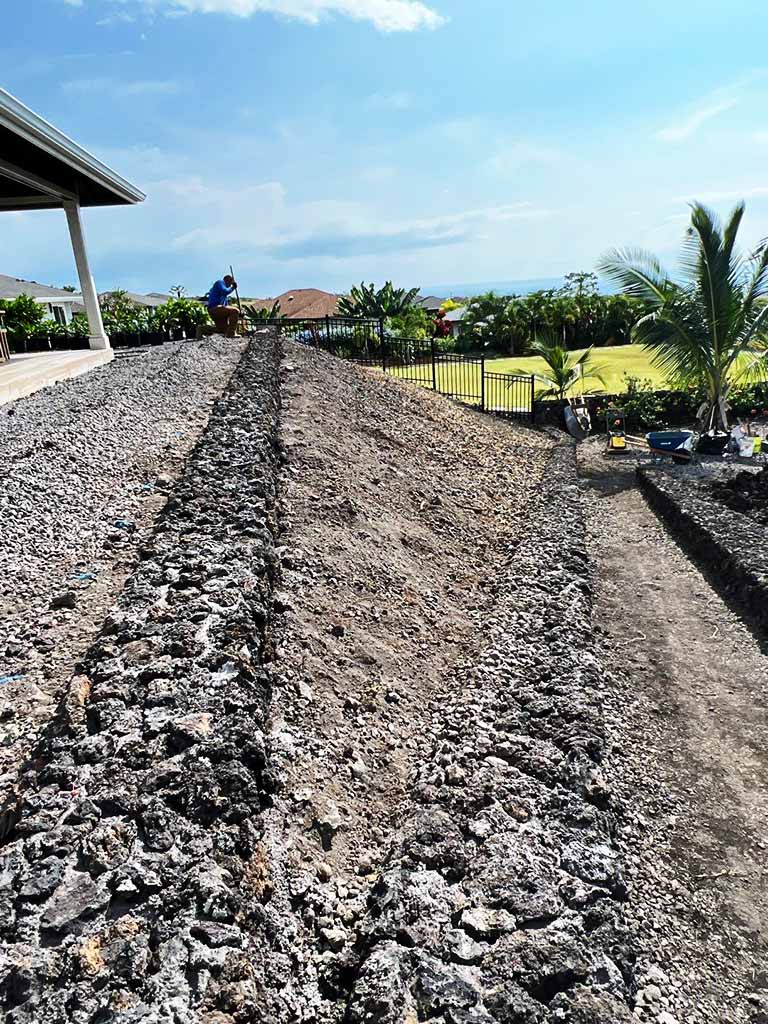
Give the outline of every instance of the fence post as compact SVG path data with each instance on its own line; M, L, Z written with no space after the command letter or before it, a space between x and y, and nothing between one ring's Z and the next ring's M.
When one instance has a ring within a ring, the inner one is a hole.
M535 421L535 377L532 375L530 379L531 401L531 422L534 423Z
M379 333L381 349L381 354L382 368L383 372L386 372L386 351L385 342L384 323L383 319L379 319Z
M482 353L480 359L480 405L481 411L485 411L485 360L484 353Z
M325 315L326 329L326 336L327 344L330 351L331 344L330 323L330 319L328 314Z
M435 338L434 340L434 336L431 340L431 352L432 374L432 380L433 390L437 391L436 357Z

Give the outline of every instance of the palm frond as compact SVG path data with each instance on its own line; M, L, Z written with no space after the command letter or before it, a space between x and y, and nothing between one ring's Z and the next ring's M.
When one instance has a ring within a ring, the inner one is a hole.
M612 249L605 253L596 264L598 272L618 285L622 292L655 305L664 302L670 291L674 286L668 274L655 256L643 249L630 247L622 249Z

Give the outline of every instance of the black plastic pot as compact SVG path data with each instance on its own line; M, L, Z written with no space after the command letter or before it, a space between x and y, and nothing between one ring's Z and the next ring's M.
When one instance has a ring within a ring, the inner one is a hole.
M143 332L142 336L144 341L144 343L152 345L162 345L168 338L167 332L162 331L149 331L147 332Z
M35 335L26 339L26 351L29 353L39 353L51 351L53 346L52 345L50 336L46 335Z
M729 435L725 434L705 434L700 437L696 447L699 453L711 455L722 455L728 445L729 439Z

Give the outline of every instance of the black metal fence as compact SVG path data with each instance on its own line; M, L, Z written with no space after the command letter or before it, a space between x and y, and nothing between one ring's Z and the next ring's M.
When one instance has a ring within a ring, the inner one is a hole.
M293 340L319 348L362 365L378 368L387 373L431 389L492 414L532 422L535 417L534 377L487 370L485 357L441 351L439 341L395 338L386 336L383 321L375 319L326 317L316 318L260 321L263 326L278 326L283 334Z

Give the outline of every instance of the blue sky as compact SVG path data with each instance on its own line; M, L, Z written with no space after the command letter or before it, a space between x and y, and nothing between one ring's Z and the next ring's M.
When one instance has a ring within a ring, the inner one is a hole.
M755 0L646 0L641 10L601 0L553 0L537 6L507 0L29 0L4 11L1 85L141 187L149 197L141 207L86 211L86 227L97 286L161 291L178 282L199 293L232 262L245 292L263 296L306 285L341 290L362 279L410 284L539 278L591 267L609 245L645 245L672 261L685 224L687 200L701 198L723 211L741 196L747 200L745 243L768 235L768 69L764 7ZM76 281L62 214L29 212L0 218L0 271L56 284Z

